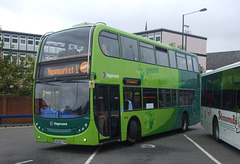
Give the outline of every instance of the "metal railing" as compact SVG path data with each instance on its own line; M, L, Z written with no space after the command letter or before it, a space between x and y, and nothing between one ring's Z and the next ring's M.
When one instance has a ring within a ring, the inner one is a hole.
M23 115L0 115L0 126L2 122L1 121L2 118L20 118L33 117L33 115L31 114L27 114Z

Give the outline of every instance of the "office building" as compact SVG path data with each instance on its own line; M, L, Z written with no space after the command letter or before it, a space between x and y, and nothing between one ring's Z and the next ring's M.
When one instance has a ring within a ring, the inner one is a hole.
M36 57L39 46L41 35L36 34L24 33L20 32L8 31L2 30L0 33L0 39L3 40L4 44L3 48L3 52L2 52L4 56L8 55L11 48L13 51L12 59L13 57L14 59L17 55L21 55L22 57L26 57L26 54L30 54L32 57Z

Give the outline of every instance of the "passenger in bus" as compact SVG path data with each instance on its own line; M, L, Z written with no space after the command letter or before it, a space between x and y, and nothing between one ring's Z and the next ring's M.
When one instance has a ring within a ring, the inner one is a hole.
M129 110L129 111L133 110L133 108L132 101L128 100L127 98L125 101L124 99L124 104L125 110Z
M106 44L102 44L101 47L102 50L105 55L110 56L110 52L107 45Z

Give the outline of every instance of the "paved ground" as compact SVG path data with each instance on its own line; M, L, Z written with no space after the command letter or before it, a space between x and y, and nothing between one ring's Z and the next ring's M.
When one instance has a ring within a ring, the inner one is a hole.
M132 146L126 146L125 144L116 142L99 146L90 147L88 146L64 145L60 145L45 143L36 143L32 126L28 126L0 127L0 164L6 164L41 163L45 164L52 163L57 164L61 163L86 164L90 163L93 164L125 164L129 163L134 164L152 164L167 163L174 164L179 163L188 164L198 164L202 163L206 164L211 163L239 163L240 159L240 151L237 149L225 143L217 143L199 124L191 127L187 133L178 133L177 131L173 131L145 138L140 142Z

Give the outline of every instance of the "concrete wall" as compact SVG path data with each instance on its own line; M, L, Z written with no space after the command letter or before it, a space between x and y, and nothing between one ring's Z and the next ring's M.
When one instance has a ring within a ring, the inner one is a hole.
M28 96L12 95L0 95L0 115L17 115L32 114L32 96ZM3 119L2 120L2 124L23 123L30 123L34 120L31 118L5 118Z

